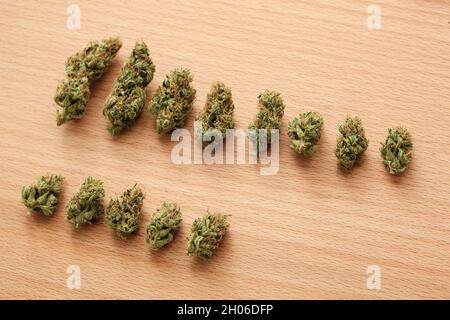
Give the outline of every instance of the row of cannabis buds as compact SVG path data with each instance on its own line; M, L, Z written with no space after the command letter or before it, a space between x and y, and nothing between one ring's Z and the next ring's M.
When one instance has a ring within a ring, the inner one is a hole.
M102 181L89 176L82 183L78 192L74 194L65 207L68 221L78 228L86 224L90 224L105 214L109 226L115 229L117 236L122 239L135 232L139 227L142 215L142 207L145 195L142 189L136 185L125 191L119 198L111 199L108 206L104 209L104 199L105 193ZM206 258L211 257L219 245L229 226L227 215L207 211L205 215L195 220L192 225L190 234L188 238L187 251L188 255ZM58 203L64 178L59 175L46 175L34 181L31 185L22 187L21 201L28 209L29 215L33 212L39 212L46 216L53 216ZM176 203L166 201L155 211L146 226L146 241L153 250L159 250L172 241L181 224L182 220L180 207Z
M85 113L90 93L90 85L93 80L99 79L111 63L122 45L120 38L111 38L98 42L90 42L85 48L68 58L66 65L66 78L58 85L54 100L63 109L57 111L57 124L60 125L69 120L81 118ZM111 93L104 104L103 113L110 123L108 130L114 136L133 125L144 109L146 97L145 88L152 81L155 70L155 66L150 57L147 45L142 41L136 43L131 55L123 67ZM186 117L192 110L196 92L191 84L193 78L189 69L177 68L168 74L151 99L149 110L156 115L156 129L159 134L167 134L178 128L183 127ZM204 133L210 129L219 130L225 138L227 129L233 129L235 125L233 117L234 107L231 90L221 82L213 85L208 95L204 109L197 117L200 133ZM298 154L310 156L317 150L324 118L317 112L304 112L288 123L288 134L292 141L291 148ZM347 117L344 124L339 127L340 134L335 153L343 169L351 169L368 146L361 120L357 117ZM391 174L398 174L406 170L411 161L412 145L410 133L403 127L390 128L385 142L380 149L383 160ZM259 110L254 121L248 127L257 137L259 129L267 133L267 141L270 145L270 133L272 129L279 129L285 106L279 92L265 90L259 94Z

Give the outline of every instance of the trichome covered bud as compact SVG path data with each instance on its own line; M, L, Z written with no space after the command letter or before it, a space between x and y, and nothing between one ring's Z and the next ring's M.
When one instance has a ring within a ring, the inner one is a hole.
M66 207L68 221L78 228L85 224L91 224L96 219L102 216L104 212L104 206L103 202L105 194L103 183L99 180L92 177L87 177L81 185L79 190L69 201Z
M321 114L317 112L306 112L300 114L296 117L291 120L288 125L288 135L292 140L290 147L295 152L299 154L309 156L313 154L317 151L318 147L318 143L320 139L322 127L324 122Z
M146 98L145 87L152 81L155 67L149 55L149 51L145 42L137 42L128 61L123 67L119 76L115 82L113 90L105 103L103 111L104 116L109 120L110 124L108 129L113 136L118 134L123 130L133 125L136 120L140 115L144 107Z
M195 99L196 90L191 85L193 78L189 69L176 68L167 75L161 86L159 86L152 99L149 109L156 117L156 129L159 134L164 134L172 132L175 129L183 126L187 115L192 109L193 103Z
M261 92L258 97L260 110L256 116L256 120L251 123L248 128L249 132L250 140L254 142L254 143L258 143L261 132L259 131L262 130L262 136L266 135L267 139L267 144L270 145L271 143L271 130L279 130L281 125L281 121L284 111L285 106L281 97L281 94L275 91L264 90L266 91Z
M156 211L153 215L150 221L147 225L147 231L146 240L149 244L153 250L158 250L172 241L176 232L179 228L182 220L180 208L178 207L176 203L170 202L164 202Z
M365 132L362 125L362 121L357 117L353 117L347 116L345 123L339 126L340 137L338 139L335 154L339 161L341 166L349 171L353 167L358 158L364 153L368 146L368 140L365 136Z
M205 106L202 112L196 117L196 124L198 124L198 133L205 134L210 129L219 130L223 137L226 137L226 133L227 129L233 129L235 125L233 117L234 109L234 102L233 104L231 89L226 86L223 83L219 82L212 85L210 93L208 93Z
M118 237L123 239L138 229L142 214L141 211L145 196L143 190L136 185L131 188L126 190L119 198L111 199L106 211L106 216L109 225L115 229Z
M398 174L404 172L408 167L412 159L412 151L413 145L411 140L411 136L407 129L401 127L397 127L388 129L388 135L384 144L383 143L380 149L384 164L386 165L388 169L390 174Z
M28 209L28 213L30 214L34 211L40 212L46 216L52 216L58 203L59 194L61 193L62 187L63 177L59 175L47 175L35 180L31 185L22 187L21 201Z
M192 225L187 247L187 254L191 256L195 255L200 257L207 258L212 256L214 252L219 246L229 226L226 215L223 215L219 213L212 213L209 211L202 217L195 220Z
M58 85L54 99L57 105L63 109L57 111L57 124L58 126L69 120L81 118L85 113L90 94L90 85L93 80L99 79L110 65L122 45L120 38L108 38L99 42L95 41L90 42L86 47L69 58L66 62L66 78Z

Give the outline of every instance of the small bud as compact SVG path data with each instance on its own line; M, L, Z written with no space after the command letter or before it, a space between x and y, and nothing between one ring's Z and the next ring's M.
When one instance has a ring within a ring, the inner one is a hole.
M99 42L93 41L88 44L84 49L69 57L66 63L66 78L58 85L54 99L57 105L63 109L57 111L57 124L58 126L69 120L83 117L90 94L90 86L92 81L100 78L109 66L120 49L122 44L119 38L110 38Z
M153 250L158 250L164 246L170 243L173 239L175 234L179 228L182 220L180 208L175 203L171 202L164 202L156 211L153 215L150 221L147 225L147 233L146 240L149 244Z
M141 114L145 103L146 98L145 87L152 81L155 67L150 57L147 45L143 42L137 42L128 61L123 67L119 76L115 82L113 91L104 105L103 114L109 121L110 125L108 129L113 136L117 135L123 130L131 126Z
M129 189L127 189L119 198L111 199L106 211L106 216L109 225L115 229L118 237L124 239L130 234L138 229L142 214L141 211L145 195L141 188L136 185Z
M104 212L104 208L103 201L105 193L103 183L99 180L89 177L82 182L79 190L69 201L66 207L68 221L78 228L85 224L91 224L96 219L102 216Z
M275 91L264 90L266 91L261 92L258 97L259 101L259 106L260 110L256 116L256 120L251 123L248 128L250 132L250 140L258 144L259 138L259 130L263 129L265 131L267 139L267 144L270 145L271 143L271 130L276 129L278 131L281 125L281 120L284 113L285 106L281 97L281 94Z
M389 170L389 174L398 174L404 172L408 167L412 159L412 151L413 145L411 140L411 136L407 129L400 127L388 129L388 135L385 142L380 149L384 164L386 165Z
M202 112L197 116L196 121L200 121L199 133L205 134L210 129L215 129L220 131L223 137L226 137L226 133L227 129L233 129L235 125L233 117L234 109L234 102L233 104L231 89L225 86L225 84L219 82L212 85L210 93L208 93L205 106Z
M40 212L46 216L52 216L58 203L59 194L61 193L62 187L63 177L59 175L46 175L34 181L31 185L23 187L21 196L22 198L22 202L28 209L28 213L30 214L34 211Z
M345 123L339 126L339 131L341 135L338 139L335 154L339 161L341 166L349 171L353 167L358 158L364 153L368 146L368 141L365 135L364 129L362 125L362 121L357 117L351 117L347 116Z
M320 113L316 112L306 112L300 114L296 117L291 120L288 125L288 135L292 140L290 147L295 152L302 155L308 156L312 155L317 151L318 147L318 143L320 139L322 127L324 122L322 117Z
M193 103L195 99L196 90L191 85L193 78L189 70L180 68L177 68L170 72L166 77L161 86L159 86L152 99L149 109L156 117L156 129L159 134L164 134L172 132L175 129L183 126L187 115L192 109Z
M216 249L218 248L221 241L229 226L226 215L223 215L219 213L212 213L208 212L202 217L195 220L192 225L187 247L187 254L191 256L195 255L201 257L206 258L211 257Z

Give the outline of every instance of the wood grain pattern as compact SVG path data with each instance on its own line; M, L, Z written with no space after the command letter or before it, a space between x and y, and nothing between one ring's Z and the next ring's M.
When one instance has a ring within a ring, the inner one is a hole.
M0 298L365 298L450 298L450 224L449 220L450 98L450 1L377 1L382 10L382 30L369 31L366 26L368 1L342 0L293 1L118 1L75 1L81 8L81 30L70 31L66 27L66 9L70 2L48 1L1 1L0 120L0 199L2 219L0 231ZM256 165L175 165L170 162L171 138L157 136L153 116L146 111L134 128L114 140L109 136L101 108L122 65L137 39L144 39L150 47L157 71L148 91L150 97L169 70L178 65L192 69L198 99L187 125L191 131L194 115L202 109L211 83L220 79L233 89L237 126L245 128L257 112L256 97L261 90L268 88L281 91L287 106L280 145L280 171L275 176L261 176ZM148 196L144 206L145 222L164 199L172 199L180 204L185 219L176 240L164 252L152 253L144 240L144 229L127 241L116 240L112 231L102 223L76 231L66 220L62 205L51 219L27 215L19 200L21 186L50 171L66 176L62 204L76 191L83 178L91 174L105 181L108 200L136 182L146 189ZM64 60L89 41L112 35L119 35L125 44L109 71L95 84L85 119L56 128L53 92L64 75ZM230 232L214 258L206 262L185 256L185 241L191 222L208 208L232 215ZM370 144L362 165L346 176L337 169L334 151L338 125L348 113L361 116ZM288 147L287 122L305 109L322 112L326 122L318 153L309 161L300 160ZM388 175L379 159L379 143L384 140L388 126L408 126L414 138L414 160L406 175L395 178ZM381 266L382 290L366 289L366 267L372 264ZM81 290L66 289L67 266L81 266Z

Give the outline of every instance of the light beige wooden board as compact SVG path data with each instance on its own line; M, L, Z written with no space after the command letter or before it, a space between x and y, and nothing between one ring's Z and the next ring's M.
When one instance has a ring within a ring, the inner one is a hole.
M74 1L0 1L0 35L0 173L0 298L291 298L295 299L312 298L450 298L450 147L450 1L377 1L381 14L381 30L369 30L367 24L369 1L332 0L324 1ZM277 175L261 176L257 165L178 165L171 163L170 152L176 143L155 133L154 117L146 111L133 128L114 140L106 130L107 122L101 111L121 67L139 38L148 43L156 69L155 77L147 90L149 100L164 77L176 65L192 69L197 98L186 127L192 132L193 118L202 108L211 84L220 79L233 89L237 127L246 128L257 112L257 95L263 88L281 91L286 105L280 144L280 167ZM140 232L126 241L119 241L103 222L76 231L65 219L64 206L88 174L100 178L105 182L107 200L138 182L148 192ZM65 59L91 41L114 35L122 37L123 47L104 77L93 86L87 113L82 120L56 127L53 97L57 84L64 76ZM214 257L206 262L185 255L186 239L192 221L209 209L231 214L231 229ZM26 216L26 208L20 204L20 188L49 171L66 176L60 205L54 217ZM362 164L346 175L337 168L334 151L339 125L348 113L362 118L370 144ZM167 198L180 203L184 220L176 240L162 252L152 253L145 241L145 224L154 210ZM302 160L289 149L287 122L300 112L310 110L321 112L326 120L318 153L309 160ZM379 147L390 126L405 125L414 137L414 158L409 171L403 177L390 177L380 160ZM67 29L67 7L74 3L81 9L81 29ZM367 289L367 267L376 264L381 270L381 290ZM66 285L68 266L80 266L82 288L70 290Z

